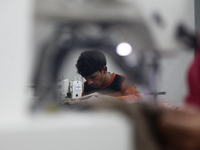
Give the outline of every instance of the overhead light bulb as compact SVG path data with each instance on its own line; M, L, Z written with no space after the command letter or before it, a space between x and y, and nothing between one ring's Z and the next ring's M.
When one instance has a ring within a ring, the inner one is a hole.
M131 54L132 50L132 48L130 44L128 43L121 43L117 46L116 50L117 54L121 56L126 56L130 54Z

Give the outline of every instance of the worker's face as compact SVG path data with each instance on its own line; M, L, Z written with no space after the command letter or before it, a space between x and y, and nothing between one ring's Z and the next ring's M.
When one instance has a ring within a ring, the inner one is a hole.
M107 70L107 67L104 67L102 70L102 72L98 71L94 72L91 76L86 76L84 77L87 81L90 86L94 88L98 88L101 87L105 79L106 74Z

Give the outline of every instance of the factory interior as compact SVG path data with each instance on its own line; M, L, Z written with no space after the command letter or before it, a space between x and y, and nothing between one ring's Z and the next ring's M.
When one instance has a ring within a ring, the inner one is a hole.
M1 85L0 90L1 99L0 112L0 150L7 150L103 150L180 150L195 150L200 149L200 119L194 120L200 117L200 97L189 107L188 101L193 101L187 97L191 91L188 76L189 68L197 55L198 43L200 34L199 30L200 24L200 0L194 0L77 0L22 0L18 2L7 0L0 3L0 66L1 70L0 81ZM140 94L140 100L132 98L122 100L112 96L96 92L87 95L83 95L87 89L88 78L77 71L77 65L80 54L87 50L99 50L104 53L107 61L106 68L106 74L114 73L126 76L128 83L133 84ZM167 118L176 122L176 129L168 125L159 123ZM197 73L199 69L193 78L199 78ZM179 128L177 121L181 124Z

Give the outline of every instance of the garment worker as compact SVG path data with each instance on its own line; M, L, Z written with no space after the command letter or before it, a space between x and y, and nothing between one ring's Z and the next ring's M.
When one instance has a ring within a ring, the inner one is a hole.
M111 73L107 71L106 61L106 57L105 56L101 51L95 50L88 50L90 51L85 51L81 53L77 61L76 67L79 74L87 80L84 84L84 90L82 94L82 96L90 94L96 92L102 93L103 94L112 96L120 100L128 102L132 102L140 100L141 98L140 92L137 89L133 84L131 85L128 84L126 76L114 73Z

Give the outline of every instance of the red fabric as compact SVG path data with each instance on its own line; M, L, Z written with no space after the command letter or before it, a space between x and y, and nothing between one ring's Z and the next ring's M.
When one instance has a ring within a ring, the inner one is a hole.
M188 95L186 98L186 104L198 106L196 107L200 108L200 48L199 48L194 60L190 67L188 77L189 94Z

